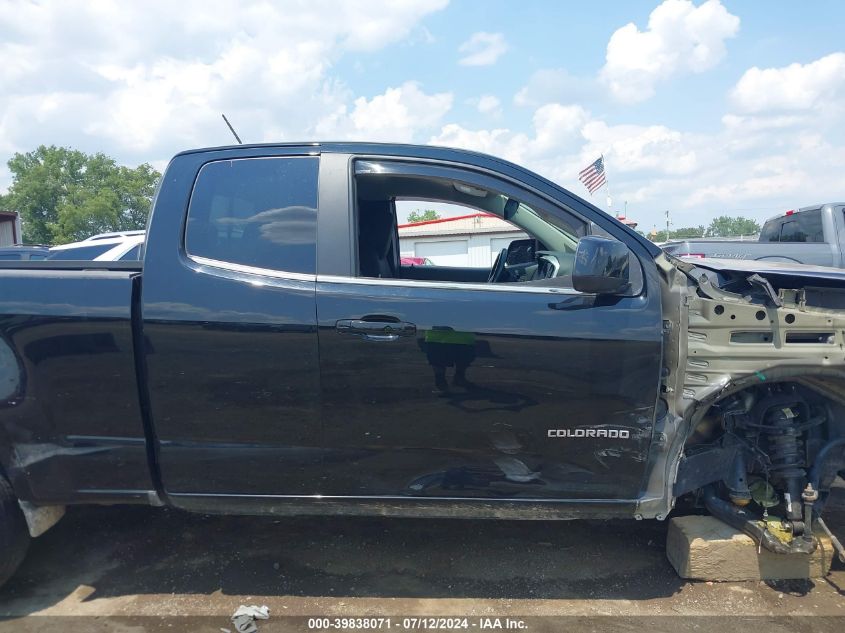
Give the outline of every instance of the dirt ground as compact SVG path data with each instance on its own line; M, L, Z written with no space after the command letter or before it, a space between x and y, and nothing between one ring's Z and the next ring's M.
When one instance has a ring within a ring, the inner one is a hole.
M709 616L707 629L732 630L742 622L766 622L766 631L845 630L845 566L838 562L827 579L810 581L727 583L686 582L678 578L664 556L666 522L516 522L363 518L265 518L202 516L142 507L73 508L57 527L33 542L26 563L0 593L0 630L175 630L234 631L228 618L239 604L267 604L272 619L259 623L260 631L308 630L308 621L292 616L472 616L471 629L481 625L480 617L528 617L528 630L611 630L624 621L642 631L642 618L651 618L653 630L679 630L677 616L687 617L701 631L701 616ZM832 529L845 537L845 490L839 489L827 520ZM561 616L582 616L569 621Z

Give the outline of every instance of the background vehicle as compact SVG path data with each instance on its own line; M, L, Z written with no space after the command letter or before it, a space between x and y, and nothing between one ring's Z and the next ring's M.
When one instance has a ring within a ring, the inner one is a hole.
M49 251L48 247L33 245L15 245L17 246L0 247L0 261L18 261L43 260L47 258Z
M400 257L400 265L405 266L430 266L434 264L430 259L423 257L414 257L406 256L404 257Z
M828 203L801 208L797 211L790 211L770 219L764 225L757 241L746 240L692 239L669 241L662 246L665 252L679 257L744 259L755 260L783 261L841 268L845 267L845 203Z
M411 516L556 519L630 517L666 519L678 496L701 493L711 511L748 531L774 551L803 552L816 546L797 500L809 484L822 496L808 510L819 514L845 446L845 273L831 269L734 261L681 262L595 207L539 176L492 156L441 148L373 144L286 144L229 147L181 153L170 163L153 206L143 261L30 262L0 265L0 465L10 485L0 489L0 540L20 544L24 518L32 535L47 529L68 503L143 503L216 513L371 513ZM503 247L491 268L401 265L395 203L403 198L459 204L504 218L529 236ZM751 483L766 476L769 514L782 516L795 538L779 546L760 531ZM21 553L16 544L1 550L7 575Z
M113 238L144 236L146 232L145 230L130 230L128 231L123 231L100 233L87 238L83 241L91 242L89 241L96 241L105 240Z
M52 247L49 251L48 260L56 260L77 261L81 260L104 261L133 261L140 260L145 237L143 231L130 236L105 234L101 236L94 236L83 241Z

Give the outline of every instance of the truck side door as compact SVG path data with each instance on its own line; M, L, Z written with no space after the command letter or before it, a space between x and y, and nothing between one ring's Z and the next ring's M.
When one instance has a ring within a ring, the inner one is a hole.
M589 222L561 204L508 180L451 164L437 165L398 160L351 161L333 157L347 168L338 192L352 191L350 203L321 208L320 238L334 227L351 227L352 245L332 240L332 253L319 258L317 293L325 450L324 494L349 497L616 500L638 497L652 435L661 359L661 310L655 266L643 267L632 253L632 268L649 271L629 297L598 297L574 292L561 269L528 283L485 283L492 269L473 272L452 266L405 269L398 259L395 202L405 197L474 206L481 212L525 217L520 228L533 237L559 243L554 259L560 267L571 266L578 236L589 232Z
M159 462L165 489L176 505L187 504L186 495L278 495L311 493L319 475L320 455L318 351L314 302L317 199L319 157L308 153L314 149L289 147L193 153L178 156L169 167L152 217L144 271L142 304L150 411L156 429Z

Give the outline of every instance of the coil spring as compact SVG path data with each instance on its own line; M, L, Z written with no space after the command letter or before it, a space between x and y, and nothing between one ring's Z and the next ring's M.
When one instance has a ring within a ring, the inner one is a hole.
M799 420L789 407L777 408L770 412L767 416L769 424L767 433L768 437L768 451L771 462L770 468L786 476L803 474L803 443L801 439L801 431L797 429Z

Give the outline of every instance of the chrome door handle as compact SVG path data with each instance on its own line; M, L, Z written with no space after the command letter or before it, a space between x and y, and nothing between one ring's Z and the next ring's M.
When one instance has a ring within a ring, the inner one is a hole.
M372 321L360 319L345 319L337 321L336 328L339 333L357 335L367 340L385 342L396 341L401 337L414 336L416 332L416 325L407 322L379 321Z

